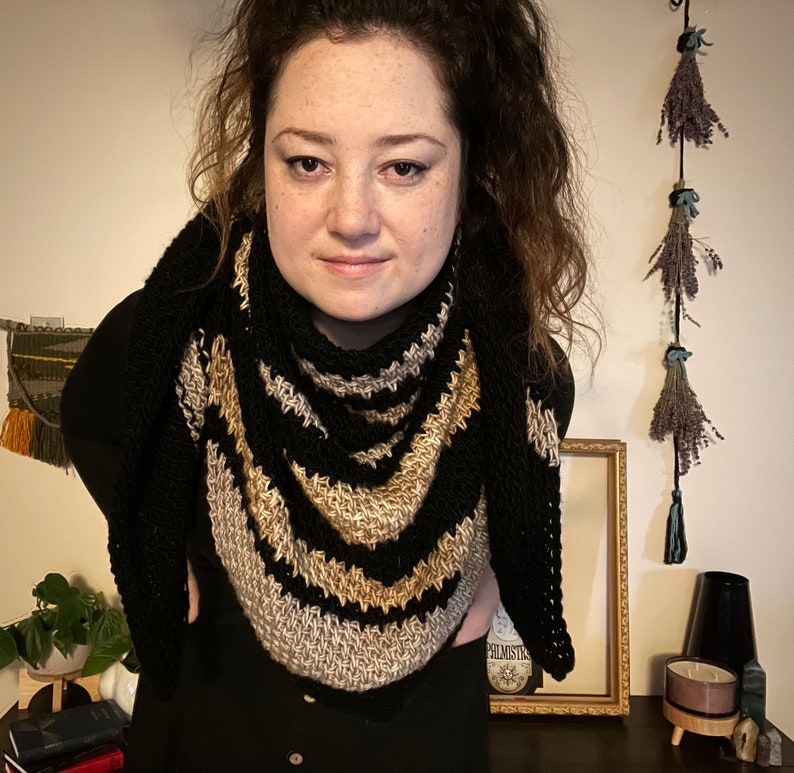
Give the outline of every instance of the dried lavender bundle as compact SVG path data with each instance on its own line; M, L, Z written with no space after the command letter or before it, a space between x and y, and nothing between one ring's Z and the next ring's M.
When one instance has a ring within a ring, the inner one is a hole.
M692 354L676 344L669 345L665 358L667 370L664 386L654 410L649 434L652 440L663 441L670 435L675 439L681 476L686 474L692 465L697 465L700 461L700 451L712 444L717 439L724 439L705 413L687 378L685 366L685 360Z
M693 27L689 27L679 40L678 50L682 52L661 110L661 123L657 138L657 144L662 143L663 129L666 121L671 145L679 141L682 133L684 138L693 142L696 147L711 145L714 125L727 138L729 133L716 112L705 97L703 84L696 57L700 45L711 45L701 38L706 29L697 30Z
M665 302L669 303L675 297L684 295L691 300L697 295L699 285L696 275L697 259L694 252L694 241L690 233L690 220L697 216L698 212L694 204L700 199L695 191L686 187L683 178L676 184L669 198L672 213L665 236L648 261L656 260L646 275L645 279L660 270ZM722 267L722 263L715 251L698 241L711 268L715 270Z
M689 229L689 221L683 207L674 207L665 236L649 259L651 261L656 260L646 275L645 279L660 270L665 302L669 302L678 293L682 292L690 299L694 299L699 288L695 270L698 261L694 255L693 242Z

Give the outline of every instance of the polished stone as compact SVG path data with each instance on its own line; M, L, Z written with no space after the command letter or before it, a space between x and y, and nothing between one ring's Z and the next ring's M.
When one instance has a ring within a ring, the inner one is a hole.
M737 759L746 762L754 762L756 756L759 731L758 727L751 717L747 717L736 725L733 735L733 741L736 752Z
M758 728L765 728L766 689L766 673L756 659L751 659L744 667L741 690L740 711L740 718L752 717Z
M779 732L775 728L771 728L758 736L758 746L756 758L756 764L762 767L778 766L782 766L782 739Z

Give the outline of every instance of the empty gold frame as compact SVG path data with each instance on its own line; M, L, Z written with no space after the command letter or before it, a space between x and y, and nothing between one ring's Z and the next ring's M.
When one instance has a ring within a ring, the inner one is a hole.
M535 665L533 676L528 676L526 662L514 647L489 647L488 667L491 678L490 712L498 714L625 715L629 710L629 657L626 480L626 444L618 440L584 439L565 439L561 446L563 578L562 582L564 614L576 651L576 666L564 681L557 682L544 672L541 678ZM493 677L503 668L506 687L516 675L530 685L542 678L542 685L534 687L532 694L511 694L495 687ZM505 632L504 610L495 619L489 637L489 643L516 638ZM508 658L498 661L492 655ZM515 669L510 663L511 656L515 661Z

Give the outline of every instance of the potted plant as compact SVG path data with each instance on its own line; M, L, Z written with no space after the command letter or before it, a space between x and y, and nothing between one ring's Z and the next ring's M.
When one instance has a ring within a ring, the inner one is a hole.
M81 671L82 677L102 672L112 663L125 655L131 649L132 644L125 618L119 610L108 607L102 593L93 594L80 591L61 574L49 573L31 590L37 604L30 616L10 626L0 629L0 670L20 658L39 673L59 673ZM48 669L47 660L52 657L66 659L67 665L57 669ZM87 655L84 664L80 664L80 654Z

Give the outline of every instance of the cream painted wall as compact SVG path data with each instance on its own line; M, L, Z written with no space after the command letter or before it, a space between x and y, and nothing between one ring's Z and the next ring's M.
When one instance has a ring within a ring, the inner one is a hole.
M687 178L703 198L693 233L709 238L726 263L719 277L701 277L701 293L690 309L704 327L685 327L685 344L696 353L688 365L692 384L726 440L704 452L702 464L683 479L690 555L683 567L666 567L661 561L671 470L670 448L649 442L646 429L664 376L660 361L667 343L658 280L642 283L649 257L667 227L666 196L677 175L677 150L654 145L661 103L677 59L673 46L683 20L662 2L547 0L561 38L564 63L588 126L584 133L594 225L592 246L599 265L599 290L608 325L607 346L592 383L582 365L572 437L618 437L628 442L632 692L653 694L661 690L660 658L681 649L695 578L700 571L718 569L746 574L751 582L759 656L769 675L768 714L787 734L794 735L794 678L789 660L794 649L794 531L788 487L794 415L785 385L794 383L791 350L794 316L789 299L794 273L789 260L794 233L788 208L794 198L791 137L794 133L794 97L787 78L793 70L794 5L788 0L693 2L692 18L715 44L700 63L708 96L732 133L707 151L687 149ZM188 59L195 34L217 3L182 0L124 0L111 4L97 0L6 2L0 27L2 198L0 317L62 314L70 325L95 325L114 302L139 285L190 211L183 181L190 126ZM102 518L76 478L0 450L0 622L9 622L29 610L29 586L50 569L82 574L95 588L111 588ZM0 713L13 702L13 672L0 673Z

